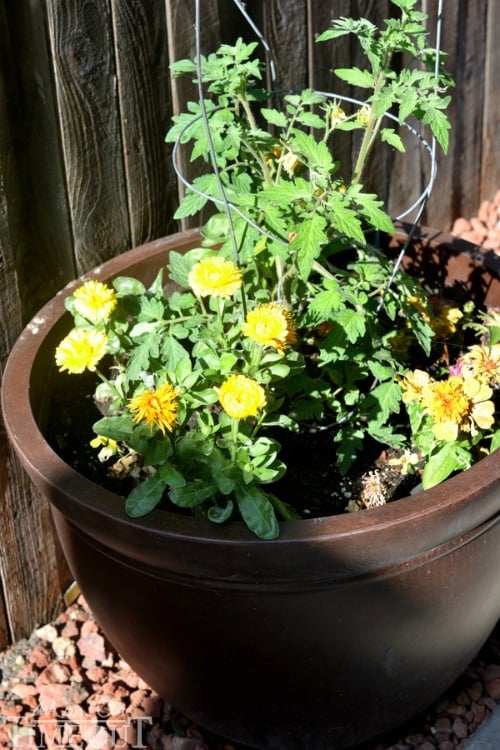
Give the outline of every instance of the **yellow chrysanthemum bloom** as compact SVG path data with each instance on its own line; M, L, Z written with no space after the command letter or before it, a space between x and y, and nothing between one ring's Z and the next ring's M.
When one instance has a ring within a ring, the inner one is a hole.
M279 353L283 354L286 346L295 343L297 339L296 332L291 316L284 306L278 303L266 303L259 306L248 313L245 321L242 325L242 331L244 335L263 346L273 346Z
M486 383L493 385L500 384L500 342L490 347L479 345L473 345L469 349L463 356L460 361L461 368L464 373L472 375Z
M192 289L197 296L210 296L226 298L230 297L242 286L242 277L241 270L233 263L220 256L217 256L203 259L194 265L189 274L188 281Z
M73 330L64 338L56 349L55 357L57 365L60 371L66 370L71 374L80 374L86 370L95 371L98 362L104 357L107 352L107 337L103 332L92 329L85 329L79 328Z
M263 387L254 380L244 375L230 375L227 380L222 384L218 391L219 400L224 410L228 416L237 419L243 419L252 416L256 416L259 409L263 408L267 402Z
M154 390L146 390L129 400L129 409L132 413L134 423L145 422L152 430L155 425L164 435L166 431L172 432L177 421L178 395L177 389L169 383L165 383Z
M400 380L400 384L403 391L403 395L402 398L404 403L415 402L421 401L424 390L429 384L431 380L430 376L427 372L417 369L412 372L408 372L405 377Z
M88 320L94 323L108 319L115 308L117 303L117 299L114 291L107 285L99 281L93 280L89 280L77 289L75 291L73 295L75 308L77 312Z

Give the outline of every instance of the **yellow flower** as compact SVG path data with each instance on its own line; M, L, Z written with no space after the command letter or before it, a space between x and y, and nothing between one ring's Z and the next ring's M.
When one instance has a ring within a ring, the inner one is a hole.
M444 305L443 304L437 312L434 320L430 323L432 329L436 335L442 338L447 338L448 336L456 331L456 323L463 317L463 313L457 308Z
M72 374L78 374L83 372L87 369L91 371L95 371L97 363L104 357L107 352L107 338L105 334L100 331L92 329L84 329L78 328L71 331L63 340L56 349L55 360L60 371L66 370Z
M262 345L263 346L273 346L279 353L283 354L285 346L292 344L296 342L296 331L290 313L285 309L283 305L276 303L268 303L260 305L256 308L248 313L245 321L242 325L242 331L244 335Z
M227 298L233 295L242 286L242 275L240 270L234 263L219 256L203 259L194 265L189 274L188 280L191 287L197 296L211 296Z
M388 460L388 465L392 466L399 467L401 475L405 476L411 471L418 465L420 459L417 453L408 451L404 451L399 457L392 458Z
M345 112L337 101L334 101L330 107L329 110L330 125L333 126L345 120L346 116Z
M361 109L357 110L356 117L357 122L366 127L368 124L370 116L370 108L368 105L364 105Z
M424 390L430 383L431 379L428 373L421 370L417 369L412 372L408 372L405 378L401 379L400 384L403 391L403 395L402 398L404 403L415 402L421 401Z
M479 345L473 345L469 349L463 356L460 361L461 370L466 374L470 374L492 385L500 384L500 342L490 347Z
M88 320L94 323L108 319L115 308L117 303L115 292L107 285L99 281L89 280L77 289L75 291L73 295L75 308L77 312Z
M494 424L495 403L491 400L493 393L491 388L479 378L466 377L464 380L464 391L470 400L470 427L472 435L476 434L475 424L482 429L489 429Z
M293 152L288 149L283 152L278 161L282 164L283 168L289 176L293 176L294 171L297 169L300 164L298 156Z
M457 439L460 430L477 434L477 427L487 429L493 425L495 404L491 401L492 391L487 385L473 378L464 378L460 376L450 376L446 381L432 381L424 391L422 399L422 405L427 411L434 423L432 430L437 439L451 442Z
M177 401L178 391L169 383L165 383L153 391L146 390L129 400L129 408L133 415L134 424L144 421L152 430L155 425L165 435L165 431L172 432L176 423L177 409L178 405Z
M94 448L100 448L98 455L98 461L105 462L118 453L119 453L119 447L117 442L110 438L99 435L97 437L90 441L90 446Z
M244 418L257 415L259 409L264 407L267 403L264 388L254 380L244 375L231 375L220 387L218 393L220 402L227 415L236 419L244 419Z

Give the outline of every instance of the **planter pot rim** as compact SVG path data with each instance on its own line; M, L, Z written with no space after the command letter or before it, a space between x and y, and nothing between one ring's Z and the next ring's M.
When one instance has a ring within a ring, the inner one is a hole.
M398 500L376 509L319 518L282 522L279 540L263 541L253 536L242 523L232 522L221 527L206 521L158 510L141 519L127 518L123 506L123 499L89 481L63 462L44 439L32 409L33 378L30 365L41 357L40 350L57 320L65 313L64 300L82 282L81 278L72 282L47 303L25 328L12 349L4 373L2 389L2 407L7 431L29 474L43 485L44 492L60 511L98 541L108 537L112 526L121 530L116 534L116 551L120 554L122 538L129 542L139 525L148 536L149 549L138 553L146 564L156 564L165 534L171 539L173 556L177 550L176 539L180 544L203 543L207 548L217 544L232 551L241 560L246 554L252 558L256 549L268 548L270 556L293 556L293 545L309 540L316 548L336 543L339 557L345 559L346 569L366 571L387 541L386 535L400 527L401 549L393 544L387 555L393 564L395 558L405 562L404 541L406 530L419 522L424 530L420 543L420 552L424 553L443 543L443 525L447 525L444 541L460 532L465 534L498 513L499 478L498 451L462 473L422 493ZM198 230L190 230L144 244L126 253L127 268L123 266L124 256L116 256L82 277L104 280L125 273L130 276L145 253L151 256L180 246L195 247L199 239ZM433 229L420 229L419 238L452 248L457 252L466 251L472 256L478 251L476 247ZM61 484L72 499L71 511L61 500ZM257 574L249 564L249 576Z

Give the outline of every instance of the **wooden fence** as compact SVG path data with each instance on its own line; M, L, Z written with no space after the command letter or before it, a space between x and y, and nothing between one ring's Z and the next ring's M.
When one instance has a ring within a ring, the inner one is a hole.
M178 111L190 85L184 80L169 80L168 61L194 54L193 28L194 0L6 0L0 8L0 373L17 334L36 310L70 279L127 248L177 229L171 217L178 200L178 186L164 138L172 112ZM458 215L472 216L483 199L491 198L499 185L500 6L496 0L458 0L444 3L443 48L449 53L448 66L457 83L452 110L453 130L448 158L440 158L437 184L425 217L426 223L448 229ZM28 633L36 623L46 622L61 606L61 592L71 579L53 535L49 512L13 457L0 424L0 649ZM390 0L247 0L246 8L265 35L276 58L278 80L283 88L313 87L348 94L353 93L335 84L330 69L360 62L355 39L345 38L334 44L315 45L314 38L335 16L366 15L375 22L386 16ZM425 155L411 144L405 161L388 150L373 162L369 182L386 201L394 214L424 186L429 169ZM202 0L201 46L207 54L221 41L232 42L239 35L254 38L242 15L231 0ZM423 9L435 20L437 0L422 0ZM353 140L346 136L343 148L347 159L353 150Z

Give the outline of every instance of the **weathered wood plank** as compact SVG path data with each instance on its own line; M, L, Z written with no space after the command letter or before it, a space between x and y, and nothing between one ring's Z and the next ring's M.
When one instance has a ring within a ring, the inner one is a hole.
M91 0L46 0L48 26L52 48L63 153L66 171L66 181L77 271L81 272L130 247L130 236L124 173L122 142L110 8L109 4Z
M36 282L40 285L34 304L44 295L50 295L68 268L62 259L60 271L56 271L58 244L46 253L46 273L40 272L47 240L53 238L44 221L40 221L39 209L31 207L31 202L39 193L39 204L47 206L50 196L41 186L50 184L56 170L48 170L45 182L41 181L40 167L28 170L28 160L36 154L43 164L52 150L50 145L42 155L34 150L46 132L50 110L37 121L41 132L34 136L34 143L26 144L20 156L18 139L36 129L33 118L24 119L27 90L32 97L31 107L40 114L40 101L27 84L30 78L37 55L31 52L22 55L19 45L19 31L25 29L25 41L33 41L26 19L16 15L17 26L12 30L12 15L9 19L4 5L0 9L0 35L3 41L0 51L0 378L12 344L22 328L24 317L34 302L26 298L33 293ZM8 639L16 640L29 634L35 624L49 619L62 606L61 591L69 577L53 532L48 505L36 493L9 446L3 426L0 419L0 591L0 647L5 647ZM38 69L38 94L44 85L44 69L42 64ZM57 222L57 206L47 207L48 213L61 228L65 222ZM17 69L13 62L21 60L23 64ZM31 275L27 266L31 258ZM56 189L51 199L59 195Z
M22 317L25 322L59 289L75 274L59 144L56 137L58 126L55 115L52 76L49 68L50 54L47 48L41 4L11 3L3 5L2 59L8 102L4 115L9 117L11 128L11 150L5 163L7 173L9 202L16 205L15 243L13 247L21 297Z
M485 66L484 89L482 147L480 200L491 200L500 186L499 164L500 144L500 46L499 42L500 28L500 4L494 0L489 0L485 21L486 27L485 42Z
M177 202L176 192L170 189L175 183L175 177L170 158L170 153L164 141L165 132L168 128L171 114L165 8L155 0L112 0L114 43L117 64L118 86L124 154L124 161L132 244L135 245L166 234L175 227L172 218Z
M273 50L276 67L276 75L278 87L285 89L301 90L308 85L307 59L308 55L307 20L307 7L304 0L269 0L265 4L262 25L262 30L269 46Z

